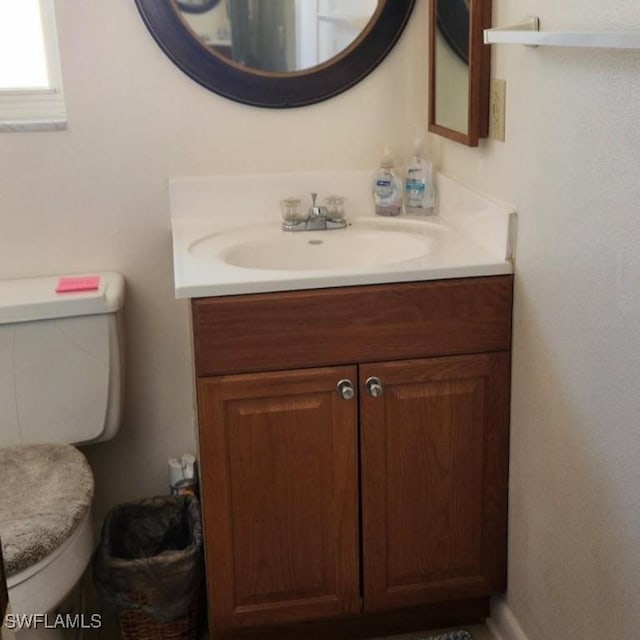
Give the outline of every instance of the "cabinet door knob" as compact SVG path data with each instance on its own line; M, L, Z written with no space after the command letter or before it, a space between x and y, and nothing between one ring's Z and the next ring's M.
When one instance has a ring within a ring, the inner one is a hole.
M383 387L381 382L379 378L375 377L369 377L365 382L367 393L371 396L375 398L381 397L383 393Z
M353 399L355 395L355 392L352 381L348 379L341 379L337 384L337 390L338 394L341 398L345 400L349 400Z

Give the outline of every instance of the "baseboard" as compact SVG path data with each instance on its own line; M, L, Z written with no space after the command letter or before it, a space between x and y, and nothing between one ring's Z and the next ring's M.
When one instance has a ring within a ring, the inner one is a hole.
M498 597L491 600L491 613L490 617L487 621L487 626L496 640L528 640L528 639L506 601L503 597Z

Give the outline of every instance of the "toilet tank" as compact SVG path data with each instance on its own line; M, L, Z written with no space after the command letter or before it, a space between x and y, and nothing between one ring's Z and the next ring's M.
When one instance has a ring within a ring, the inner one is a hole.
M123 396L123 361L124 351L121 314L124 297L124 279L119 273L99 273L98 289L56 293L59 276L21 279L0 280L0 447L21 444L54 443L80 444L108 440L114 436L120 425Z

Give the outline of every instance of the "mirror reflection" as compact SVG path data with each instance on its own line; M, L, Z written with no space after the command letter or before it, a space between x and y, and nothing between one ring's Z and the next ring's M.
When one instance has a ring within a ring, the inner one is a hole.
M469 52L470 17L469 0L437 0L436 21L435 62L434 68L435 78L435 124L467 135L469 131L469 89L470 85Z
M349 48L367 29L383 0L175 0L174 5L181 18L202 44L215 53L245 68L257 71L278 74L302 71L322 64Z

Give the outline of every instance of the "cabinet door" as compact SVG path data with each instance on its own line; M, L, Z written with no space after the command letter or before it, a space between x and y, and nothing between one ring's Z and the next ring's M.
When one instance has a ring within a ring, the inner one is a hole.
M359 579L357 426L357 368L341 367L205 378L198 380L201 471L210 619L216 629L266 625L340 615L360 610ZM346 400L337 393L336 384L343 378L353 381L356 397Z
M366 365L360 368L362 474L364 609L371 611L456 599L481 597L505 588L508 451L509 353L496 353ZM374 398L366 392L366 380L372 376L380 378L383 395Z

